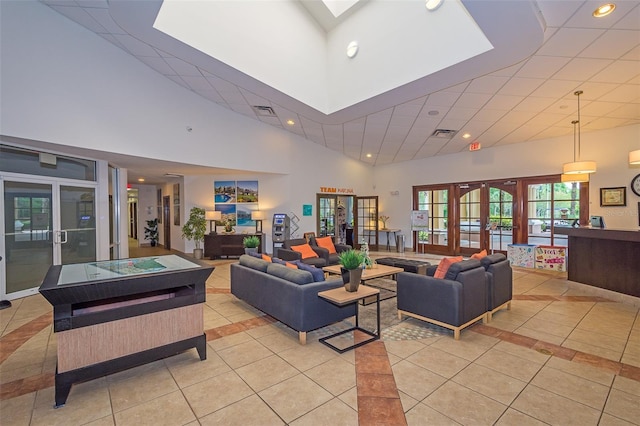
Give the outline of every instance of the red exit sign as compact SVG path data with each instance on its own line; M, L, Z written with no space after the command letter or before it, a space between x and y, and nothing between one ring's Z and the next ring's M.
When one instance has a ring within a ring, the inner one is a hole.
M469 151L477 151L481 149L481 143L477 141L470 143L469 147Z

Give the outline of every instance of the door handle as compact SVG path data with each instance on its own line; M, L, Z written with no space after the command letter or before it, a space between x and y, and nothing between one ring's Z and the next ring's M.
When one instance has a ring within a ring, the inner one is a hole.
M54 243L59 244L63 244L67 243L67 231L65 230L61 231L55 231L55 236ZM62 238L63 236L64 234L64 239Z

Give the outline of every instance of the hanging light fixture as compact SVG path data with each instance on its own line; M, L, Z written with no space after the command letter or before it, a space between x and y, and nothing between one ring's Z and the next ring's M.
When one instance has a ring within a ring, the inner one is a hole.
M640 150L637 150L629 152L629 164L634 165L640 164Z
M596 170L596 163L593 161L580 161L580 104L579 97L584 92L580 90L573 93L578 97L578 120L573 122L574 126L574 161L563 165L563 174L585 174L594 173ZM575 124L578 124L577 128L578 130L576 139Z
M581 173L571 174L563 173L561 176L561 182L565 183L566 182L589 182L589 173ZM577 120L572 121L573 126L574 138L574 162L575 160L575 148L576 128L576 124L578 124Z

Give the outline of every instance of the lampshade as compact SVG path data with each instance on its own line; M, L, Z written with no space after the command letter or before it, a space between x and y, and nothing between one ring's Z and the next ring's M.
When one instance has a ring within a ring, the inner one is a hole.
M210 221L215 220L220 220L222 216L220 211L206 211L205 214L205 219Z
M589 174L584 173L586 174L562 174L561 177L561 182L589 182Z
M565 163L563 166L563 174L585 174L592 173L596 172L596 163L593 161L574 161L576 162Z
M256 211L251 211L251 219L254 220L263 220L264 218L264 213L263 211L255 210Z
M640 164L640 150L637 150L629 152L629 164Z

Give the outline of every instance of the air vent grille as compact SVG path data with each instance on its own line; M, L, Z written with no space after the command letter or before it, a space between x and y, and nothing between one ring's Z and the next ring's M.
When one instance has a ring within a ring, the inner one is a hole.
M272 107L268 106L252 106L253 109L258 116L278 117L277 116L277 115Z
M432 134L431 136L433 137L449 139L453 138L458 131L454 130L446 129L436 129Z

